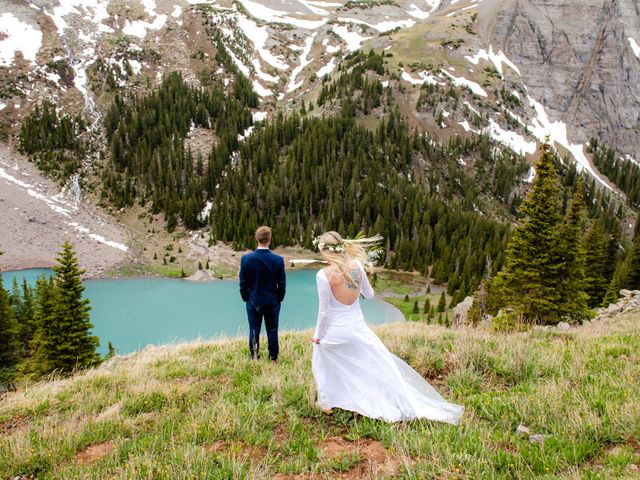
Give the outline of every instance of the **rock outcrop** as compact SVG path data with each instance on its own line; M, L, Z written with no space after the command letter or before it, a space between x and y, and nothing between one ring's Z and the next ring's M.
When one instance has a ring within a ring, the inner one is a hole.
M471 308L473 304L473 296L468 296L461 302L454 307L453 320L452 324L454 328L458 328L466 325L469 323L468 318L468 313Z
M620 314L640 309L640 290L623 290L620 291L620 296L619 301L615 304L610 304L606 307L597 310L597 316L592 321L604 320Z
M508 57L519 66L530 94L545 106L552 122L557 120L567 124L569 139L573 144L584 143L595 136L624 153L640 159L640 53L633 50L640 41L640 2L635 0L487 0L481 6L488 16L486 36L496 50L503 50Z

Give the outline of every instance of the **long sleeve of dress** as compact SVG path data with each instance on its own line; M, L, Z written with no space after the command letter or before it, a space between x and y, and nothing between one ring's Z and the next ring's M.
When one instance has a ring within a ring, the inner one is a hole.
M316 328L313 338L322 339L326 331L330 305L330 286L324 277L321 270L316 274L316 280L319 300L319 304Z
M374 291L369 281L365 270L362 264L358 262L361 272L362 277L361 290L362 295L367 299L373 299L375 295Z

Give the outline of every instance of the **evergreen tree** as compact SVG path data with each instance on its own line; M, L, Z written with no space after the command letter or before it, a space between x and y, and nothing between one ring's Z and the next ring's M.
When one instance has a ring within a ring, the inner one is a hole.
M614 278L609 285L602 301L601 306L606 307L610 304L615 304L618 300L618 290L619 292Z
M407 294L405 294L404 298L404 302L409 302L409 295Z
M607 274L610 272L609 265L612 261L615 262L615 258L611 259L607 254L609 242L605 237L598 222L594 222L588 231L583 244L583 248L585 253L585 271L584 290L589 297L588 301L588 305L593 308L601 304L611 282L611 277Z
M56 306L55 283L54 277L48 277L44 274L36 280L35 299L35 310L34 314L35 332L30 346L33 353L28 362L28 370L37 375L43 375L52 372L55 368L53 361L56 353L56 338L58 327L56 322L55 311Z
M105 360L109 359L117 355L117 351L113 345L111 341L108 341L108 351L105 357Z
M81 297L84 290L81 278L84 271L80 270L70 242L65 242L57 260L58 264L53 268L56 274L51 293L47 291L48 301L44 308L47 314L41 321L38 333L37 350L34 355L36 362L36 368L41 371L58 371L67 373L72 372L75 368L95 365L99 362L100 358L96 351L99 341L97 337L91 335L90 308L88 300ZM48 302L52 302L53 309L49 309ZM44 325L47 321L46 317L50 317L49 325Z
M628 267L626 278L624 280L625 287L633 290L640 289L640 234L636 233L633 239L632 248L629 254Z
M579 179L565 219L563 223L558 230L558 250L559 256L557 260L559 280L557 292L559 296L558 313L560 317L575 320L581 320L587 318L589 313L587 302L588 296L584 290L585 283L584 264L584 252L581 241L584 206L582 180Z
M417 300L415 300L412 311L413 314L419 314L420 312L419 305Z
M425 300L423 307L423 312L424 314L428 314L430 310L431 307L429 298L427 297Z
M19 334L19 338L22 348L21 356L25 357L29 355L30 345L34 330L34 298L32 290L24 277L20 287L15 276L10 297L14 311Z
M0 271L0 383L10 382L14 378L15 372L15 367L19 360L20 356L20 350L18 326L15 317L15 313L12 307L9 294L4 288L1 273Z
M550 146L546 143L542 148L542 155L536 165L536 174L531 191L522 204L521 210L525 217L522 225L516 228L507 248L507 256L504 269L494 279L494 290L501 298L500 303L514 309L526 322L552 324L560 320L559 304L561 297L558 288L560 269L557 260L561 256L558 243L558 230L561 220L559 209L559 194L553 157Z
M439 312L444 312L446 308L446 301L445 292L443 291L441 295L438 303L437 310Z

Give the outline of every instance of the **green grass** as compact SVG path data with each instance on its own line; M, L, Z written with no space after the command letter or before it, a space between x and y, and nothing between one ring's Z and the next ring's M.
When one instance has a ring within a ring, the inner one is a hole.
M218 343L198 343L152 348L71 377L23 387L0 401L0 478L130 479L335 478L342 472L353 478L446 479L603 479L638 478L640 459L640 314L636 313L563 334L538 330L508 335L497 335L475 330L454 331L418 322L389 325L376 329L385 344L430 381L447 398L467 407L460 427L422 421L391 424L338 411L325 416L314 405L315 398L309 332L283 334L280 364L247 360L244 339ZM337 439L349 447L342 455L325 455L326 439ZM544 436L543 445L515 433L519 423ZM78 455L102 448L101 454L83 462Z
M377 278L375 288L377 292L386 293L392 293L402 295L408 294L410 295L419 292L426 283L424 277L402 272L387 270L389 271L381 271L377 273Z
M400 298L396 297L385 297L384 300L398 308L403 314L406 320L411 321L416 321L432 323L437 323L440 315L437 309L438 302L440 298L440 294L435 294L424 295L411 296L408 301L405 301L404 297ZM428 314L423 313L423 308L425 300L428 296L430 304L436 308L435 318L431 320L428 319ZM453 309L446 308L442 315L444 320L447 315L450 321L453 319ZM414 303L417 299L420 312L416 315L413 311ZM450 297L446 297L448 306L451 299Z

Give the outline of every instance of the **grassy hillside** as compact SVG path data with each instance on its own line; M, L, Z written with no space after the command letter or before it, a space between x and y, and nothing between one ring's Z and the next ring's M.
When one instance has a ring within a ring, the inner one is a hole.
M414 367L450 399L467 406L462 426L456 427L424 421L389 424L338 411L328 417L315 408L308 332L283 334L281 360L276 366L264 360L253 362L246 359L245 342L195 343L154 348L116 360L71 378L33 385L0 400L0 478L113 478L186 479L275 478L279 479L362 478L442 479L551 478L638 478L640 474L640 312L574 330L567 334L543 330L502 336L476 331L457 332L419 323L388 325L377 330L389 348ZM534 437L515 431L522 423Z

